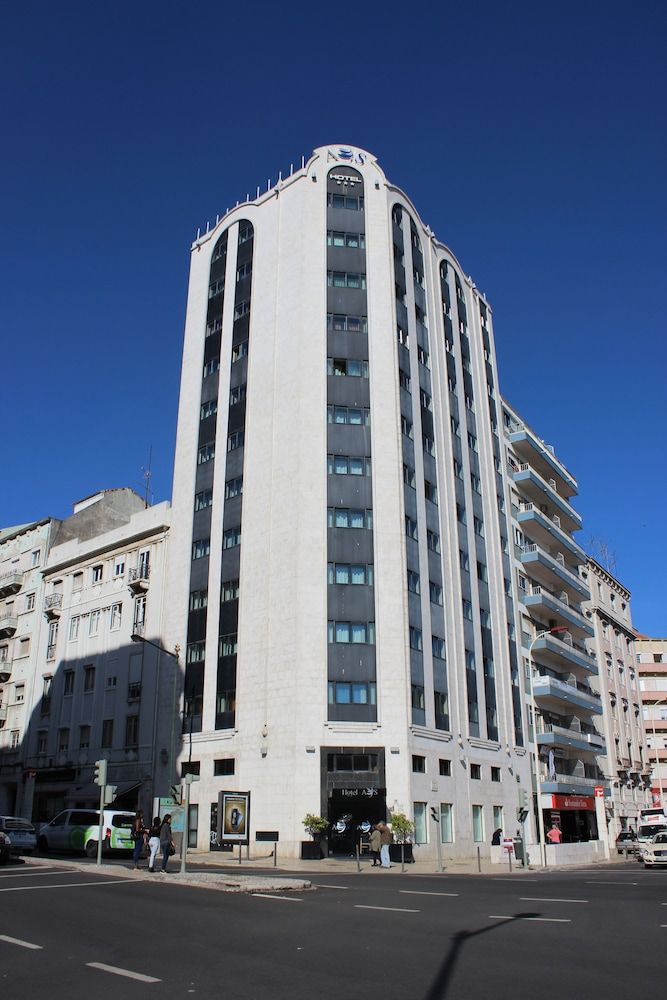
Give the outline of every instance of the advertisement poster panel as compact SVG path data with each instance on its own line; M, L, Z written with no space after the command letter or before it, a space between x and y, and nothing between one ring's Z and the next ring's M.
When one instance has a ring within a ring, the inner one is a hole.
M249 840L249 824L250 792L241 792L221 791L219 795L218 808L218 837L220 842L248 844Z

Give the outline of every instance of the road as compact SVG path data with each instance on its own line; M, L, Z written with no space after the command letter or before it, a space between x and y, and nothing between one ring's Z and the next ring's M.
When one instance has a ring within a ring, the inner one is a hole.
M154 994L161 997L220 996L243 1000L358 1000L375 997L385 1000L534 1000L545 995L563 995L579 1000L664 995L667 939L667 870L647 871L632 862L576 871L484 876L403 874L397 869L311 876L315 889L297 894L238 895L169 884L169 875L130 880L121 867L118 876L60 868L56 860L47 867L13 864L0 869L0 972L3 997L115 1000Z

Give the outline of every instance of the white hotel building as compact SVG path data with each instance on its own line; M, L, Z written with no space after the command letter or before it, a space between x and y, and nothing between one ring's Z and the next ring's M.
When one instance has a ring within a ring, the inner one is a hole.
M438 829L445 858L487 853L494 828L516 833L518 806L532 790L531 761L508 469L490 307L451 252L422 221L408 197L388 181L371 153L336 145L317 149L309 161L255 200L238 205L192 245L173 493L166 645L185 650L185 723L188 769L201 777L191 790L198 809L198 847L207 847L220 790L251 792L251 830L278 830L281 854L298 854L306 812L376 821L400 810L414 819L421 857L434 857ZM430 806L440 815L439 828L430 820ZM525 832L535 838L532 816Z

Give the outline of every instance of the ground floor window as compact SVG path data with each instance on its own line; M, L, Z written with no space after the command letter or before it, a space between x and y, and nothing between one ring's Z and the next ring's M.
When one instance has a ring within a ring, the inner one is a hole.
M427 803L423 802L414 802L413 806L414 810L414 817L415 829L414 838L416 844L424 844L428 842L427 831L427 822L426 818L427 812Z
M453 836L452 809L452 804L448 803L440 803L440 829L441 843L452 843L454 839Z
M473 841L476 843L483 843L484 839L484 832L483 809L482 805L473 804L472 807L473 833Z

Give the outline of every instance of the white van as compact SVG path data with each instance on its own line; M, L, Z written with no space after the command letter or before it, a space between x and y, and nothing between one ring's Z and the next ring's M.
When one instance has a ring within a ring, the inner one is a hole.
M656 835L667 832L667 816L663 810L659 808L641 810L639 822L637 829L637 845L638 849L637 860L641 862L643 860L642 853L643 849L651 842Z
M97 854L100 810L87 809L67 809L58 814L40 829L36 845L41 852L56 851L67 851L84 852L88 857L95 858ZM112 850L122 850L131 851L134 846L131 835L135 813L115 810L103 810L103 853Z

